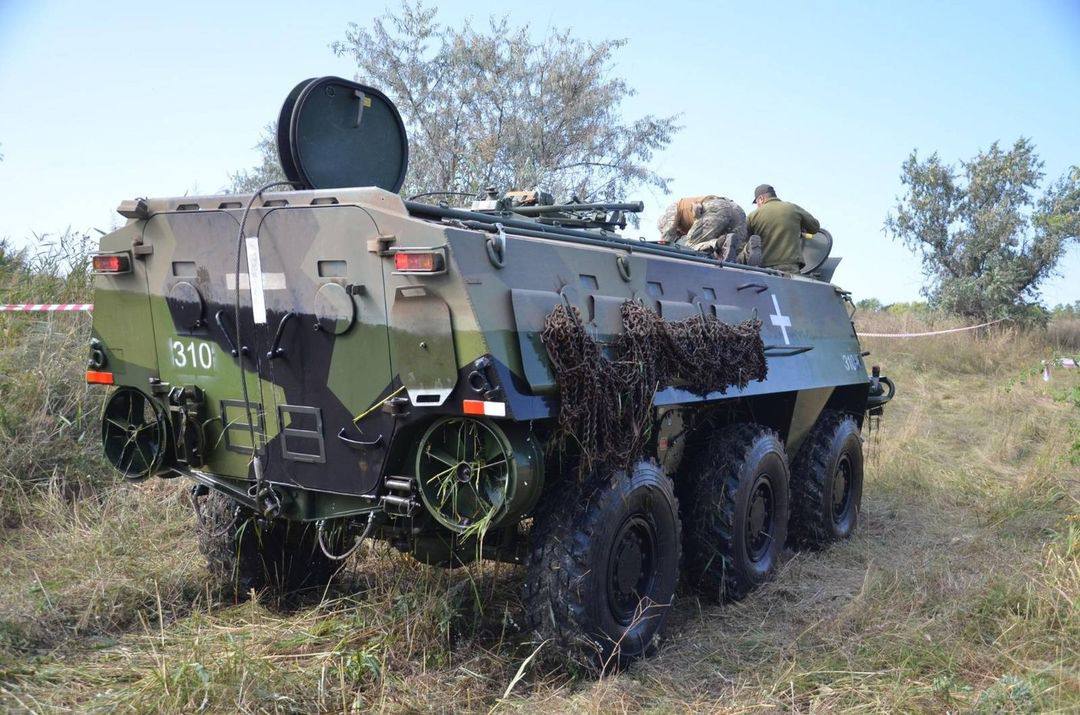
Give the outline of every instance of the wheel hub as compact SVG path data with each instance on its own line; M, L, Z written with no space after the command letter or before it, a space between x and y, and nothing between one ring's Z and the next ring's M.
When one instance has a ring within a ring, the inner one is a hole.
M767 475L761 475L756 482L750 497L749 506L746 522L746 540L748 556L754 561L758 561L768 552L772 539L774 504L771 482Z
M847 515L851 499L851 465L845 454L839 461L833 477L832 492L832 516L834 524L838 525L843 522Z
M655 531L650 523L640 516L634 515L624 523L615 538L609 562L608 576L609 604L615 620L624 625L629 625L637 614L638 604L650 591L654 577L657 548Z

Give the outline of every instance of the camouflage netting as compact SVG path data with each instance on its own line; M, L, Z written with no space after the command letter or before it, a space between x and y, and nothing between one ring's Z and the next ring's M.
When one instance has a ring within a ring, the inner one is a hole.
M547 318L541 336L554 370L560 394L559 430L561 439L576 443L584 457L583 466L604 465L613 468L625 468L641 455L648 434L653 396L657 389L677 384L698 394L727 390L730 386L744 387L752 380L764 380L767 370L759 320L748 320L734 326L712 317L700 316L669 322L636 301L625 301L620 308L623 331L609 346L598 342L587 332L577 309L559 303Z

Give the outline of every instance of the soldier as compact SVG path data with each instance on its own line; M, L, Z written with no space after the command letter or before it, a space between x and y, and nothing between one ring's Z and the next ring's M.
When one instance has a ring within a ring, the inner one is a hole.
M820 223L809 212L795 204L779 200L772 185L762 184L755 188L753 203L758 207L748 216L749 233L761 236L762 255L760 265L791 273L798 273L803 268L802 253L803 233L812 235L820 231Z
M712 253L721 260L736 261L746 242L747 230L745 213L735 202L727 198L710 195L684 198L669 206L658 222L658 228L664 241L670 243L677 243L703 252Z

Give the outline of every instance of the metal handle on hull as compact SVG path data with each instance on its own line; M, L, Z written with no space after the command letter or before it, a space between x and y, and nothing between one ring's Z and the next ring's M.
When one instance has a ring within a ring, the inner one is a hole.
M219 329L223 335L233 357L237 357L242 354L246 356L249 353L247 347L241 346L238 350L227 330L223 319L226 311L222 309L215 312L215 321Z
M290 311L282 316L276 330L274 340L271 348L266 355L268 359L272 360L285 355L285 349L279 346L283 335L285 326L288 321L295 316L294 312Z
M775 345L768 345L764 347L765 355L772 357L787 357L801 354L812 350L815 346L797 346Z
M380 447L383 441L383 437L381 434L371 441L355 440L346 436L346 428L342 427L337 435L340 440L350 447L356 449L361 450L372 449Z
M500 268L504 267L506 262L507 238L502 223L496 223L497 235L486 238L485 246L488 257L493 266Z

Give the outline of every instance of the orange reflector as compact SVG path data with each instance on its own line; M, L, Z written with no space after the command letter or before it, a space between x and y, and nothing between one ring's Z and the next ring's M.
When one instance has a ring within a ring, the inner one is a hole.
M122 273L130 271L130 260L128 256L124 254L100 254L93 256L92 261L93 270L98 273Z
M431 252L397 252L395 256L395 269L401 272L432 273L442 271L442 264L441 255Z
M86 382L92 384L97 384L110 385L114 384L114 377L111 372L95 371L88 371L86 373Z
M506 404L503 402L495 402L465 399L462 403L462 409L465 415L485 415L491 417L506 417Z

